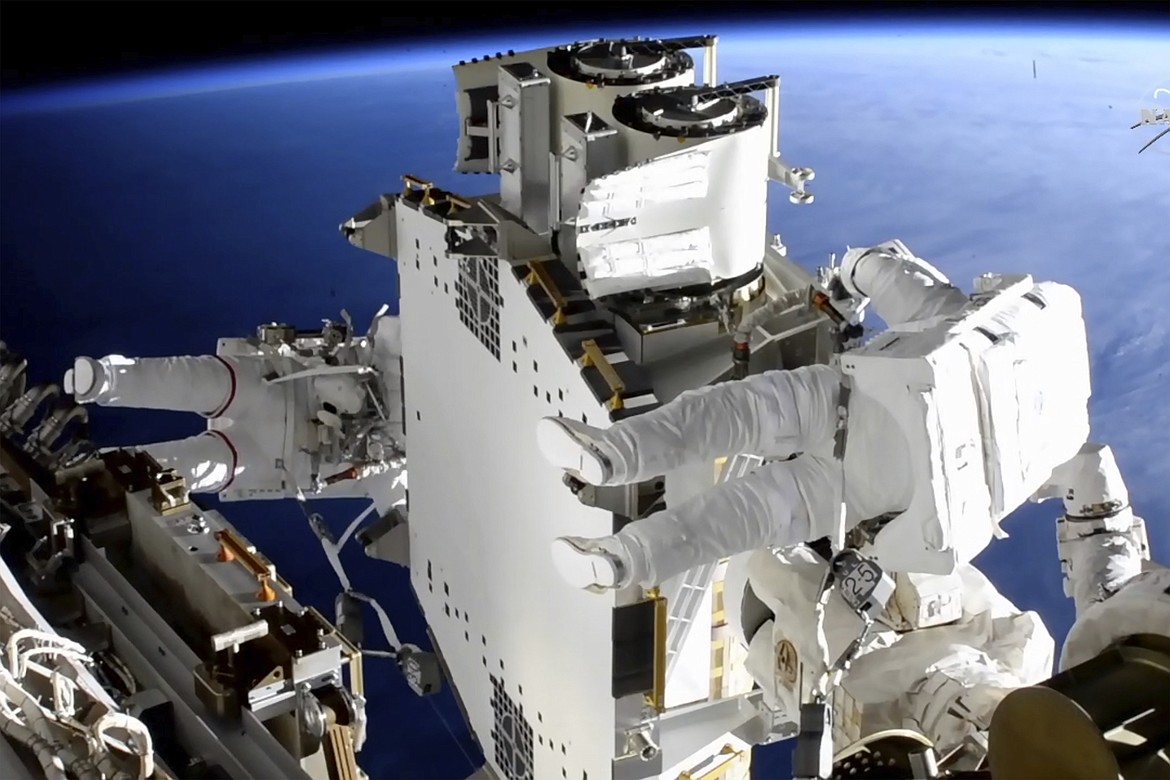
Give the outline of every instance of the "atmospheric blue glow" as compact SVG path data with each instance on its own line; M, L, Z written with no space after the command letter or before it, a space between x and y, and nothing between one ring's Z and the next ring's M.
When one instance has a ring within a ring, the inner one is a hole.
M485 56L501 49L521 50L568 41L560 32L526 33L512 38L491 35L450 37L421 42L363 47L294 55L279 54L150 71L127 76L78 80L57 85L0 93L0 117L31 112L52 111L280 84L318 81L384 73L401 74L448 66L461 59ZM853 43L864 49L888 49L892 38L899 46L941 44L940 54L952 43L1035 43L1040 39L1047 45L1101 43L1103 31L1113 33L1107 41L1111 46L1122 40L1140 47L1150 46L1151 62L1158 62L1166 52L1160 48L1170 42L1170 25L1166 25L1161 38L1148 26L1087 27L1082 21L1069 20L1047 23L1041 32L1030 20L1017 25L967 24L934 24L917 18L877 23L804 22L790 27L765 22L747 27L710 22L637 25L637 34L648 37L680 36L718 30L720 45L738 47L782 44L787 47L820 47L827 37L837 45ZM574 35L574 39L631 35L630 26L602 25Z

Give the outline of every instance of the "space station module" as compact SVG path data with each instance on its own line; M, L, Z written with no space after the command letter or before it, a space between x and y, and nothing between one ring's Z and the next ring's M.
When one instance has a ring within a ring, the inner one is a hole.
M630 524L613 536L594 539L563 537L553 543L553 556L564 577L580 588L654 586L684 571L738 553L832 536L844 500L847 528L869 533L866 553L888 571L947 574L979 553L1000 530L999 522L1037 490L1057 466L1073 457L1088 436L1089 367L1080 296L1068 286L1024 276L980 276L973 296L965 296L938 271L895 240L873 248L847 251L837 277L844 294L867 302L890 328L830 364L772 371L686 392L659 408L601 429L554 416L538 423L538 439L548 461L595 485L636 483L690 464L746 452L768 461L748 476L716 486L686 502ZM843 459L837 457L839 421L845 423Z
M207 431L194 437L140 446L166 468L176 469L193 493L215 493L227 501L289 498L309 494L335 497L376 495L379 504L393 505L404 490L405 440L401 417L398 319L381 310L365 336L354 338L350 322L326 322L320 331L300 332L279 324L262 325L255 338L220 338L215 355L148 358L111 355L98 359L78 357L64 379L64 387L79 403L192 412L207 418Z

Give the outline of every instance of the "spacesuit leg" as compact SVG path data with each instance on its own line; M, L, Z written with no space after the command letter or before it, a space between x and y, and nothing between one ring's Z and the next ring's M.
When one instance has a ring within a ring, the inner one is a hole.
M221 415L245 386L259 383L259 374L254 370L241 371L242 366L234 359L215 356L189 356L154 358L130 358L119 355L110 355L99 359L79 356L64 377L64 389L80 403L96 403L103 406L116 406L193 412L209 416Z
M193 493L211 493L218 492L230 484L240 465L240 452L237 443L232 441L226 434L218 431L207 431L201 434L183 439L144 445L137 448L152 456L163 467L173 469L186 480L188 490Z
M553 559L563 577L574 586L590 589L625 586L636 583L649 588L692 568L743 552L767 547L791 545L817 537L834 505L839 505L840 465L830 458L803 456L769 464L742 478L720 484L677 506L628 524L615 535L596 539L562 537L553 542Z
M741 453L771 455L796 453L828 444L834 436L840 375L836 369L823 364L794 369L765 372L748 378L687 391L662 407L613 424L604 430L563 418L547 417L538 423L538 439L542 452L552 464L579 475L584 481L597 485L629 484L658 476L682 466Z

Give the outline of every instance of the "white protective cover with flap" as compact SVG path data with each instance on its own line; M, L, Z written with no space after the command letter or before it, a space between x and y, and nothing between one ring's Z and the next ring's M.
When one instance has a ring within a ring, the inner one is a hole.
M886 570L949 574L958 562L967 562L985 548L993 535L1002 535L997 524L1045 483L1054 468L1075 455L1088 437L1089 364L1080 296L1071 287L1051 282L1035 284L1030 276L989 277L979 279L971 306L957 317L910 324L881 334L841 359L842 371L851 377L852 390L876 400L891 412L907 441L914 492L909 507L880 530L870 552Z

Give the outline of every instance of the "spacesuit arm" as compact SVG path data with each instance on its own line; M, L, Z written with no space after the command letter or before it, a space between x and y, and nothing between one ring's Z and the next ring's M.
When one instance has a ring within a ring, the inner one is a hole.
M907 693L910 716L907 725L925 734L940 752L945 754L962 744L967 737L985 733L989 727L994 710L1007 694L1023 684L1017 676L999 667L978 650L968 647L937 665Z
M1110 447L1087 442L1077 455L1054 470L1051 478L1033 498L1039 500L1060 496L1064 499L1065 513L1057 522L1057 535L1066 595L1074 599L1078 616L1093 604L1102 601L1118 591L1123 585L1141 572L1143 561L1149 560L1149 547L1144 520L1134 515L1129 503L1127 490Z
M927 630L911 638L902 660L910 661L910 646L917 646L916 654L924 662L925 675L910 686L907 696L908 715L913 725L929 737L944 753L962 744L966 738L986 731L995 708L1006 695L1016 688L1039 683L1051 676L1055 650L1054 640L1036 612L1015 613L994 619L989 611L972 616L964 624Z
M915 256L899 241L890 241L876 247L849 249L844 256L840 270L840 281L848 293L855 298L869 298L873 309L892 329L908 323L957 312L969 302L967 296L949 282L947 277L927 262Z

